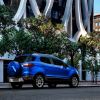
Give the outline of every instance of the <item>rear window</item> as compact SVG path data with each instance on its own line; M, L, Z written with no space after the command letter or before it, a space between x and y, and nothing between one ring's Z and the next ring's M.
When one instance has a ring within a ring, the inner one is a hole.
M15 58L15 62L16 61L20 63L31 61L34 61L35 59L35 57L33 56L19 56Z

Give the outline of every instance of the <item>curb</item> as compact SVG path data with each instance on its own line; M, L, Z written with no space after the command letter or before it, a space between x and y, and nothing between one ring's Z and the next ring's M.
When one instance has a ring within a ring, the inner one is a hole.
M90 84L87 82L80 82L79 85L79 87L82 87L80 88L85 87L100 87L100 83L98 84L90 83ZM9 84L11 83L0 83L0 89L12 89L11 85ZM34 87L30 84L26 84L22 87L25 88L31 88ZM56 86L58 87L68 87L68 85L66 85L61 84L61 85ZM46 84L44 87L48 87Z

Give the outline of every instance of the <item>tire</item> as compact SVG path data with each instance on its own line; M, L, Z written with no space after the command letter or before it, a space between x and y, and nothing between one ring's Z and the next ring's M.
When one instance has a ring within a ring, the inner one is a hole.
M44 79L43 75L36 75L34 79L33 86L35 88L43 88L44 84Z
M50 83L48 83L48 87L51 88L56 88L56 84Z
M18 89L22 88L23 83L22 85L22 83L14 82L15 83L11 83L12 88L14 89Z
M77 76L73 76L70 81L69 86L72 87L78 87L79 81L78 77Z

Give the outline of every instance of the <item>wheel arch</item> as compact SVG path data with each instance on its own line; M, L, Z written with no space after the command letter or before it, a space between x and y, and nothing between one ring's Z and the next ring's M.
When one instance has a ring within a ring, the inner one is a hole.
M45 80L45 74L43 72L39 72L35 74L34 77L34 78L38 75L42 75Z
M71 78L75 76L75 78L76 76L79 82L79 76L77 74L73 74L71 77Z

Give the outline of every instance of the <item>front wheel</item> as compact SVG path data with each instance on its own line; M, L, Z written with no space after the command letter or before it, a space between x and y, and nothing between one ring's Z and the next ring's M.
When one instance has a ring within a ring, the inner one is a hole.
M69 85L71 86L69 87L78 87L79 81L78 77L74 76L73 76L70 81Z
M34 79L33 87L36 88L42 88L44 85L44 77L41 75L36 75Z
M11 84L12 88L17 89L22 88L23 83L22 85L22 83L14 82L12 83Z

